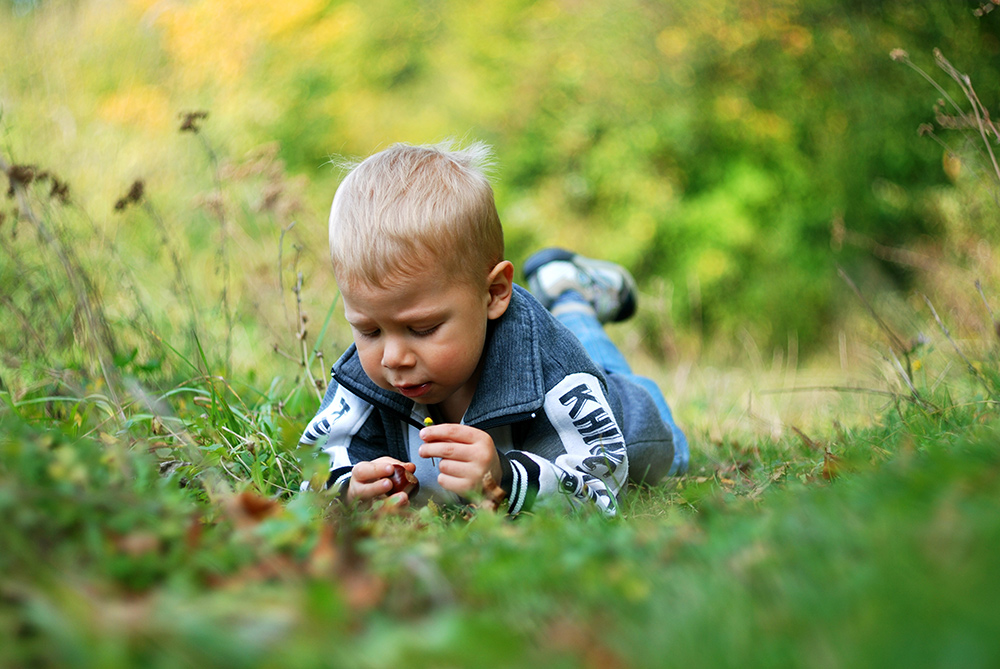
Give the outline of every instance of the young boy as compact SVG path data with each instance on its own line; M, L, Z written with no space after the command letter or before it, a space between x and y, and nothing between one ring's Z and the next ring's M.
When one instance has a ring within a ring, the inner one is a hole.
M421 484L411 501L403 491L392 496L393 503L460 503L488 492L506 497L508 514L518 514L538 503L593 504L611 516L616 512L618 497L629 480L654 482L687 469L687 444L657 386L635 375L602 330L601 322L624 320L635 311L635 288L631 276L620 267L556 249L541 251L527 261L525 271L533 295L513 283L514 266L504 258L503 233L485 170L489 157L488 146L477 143L463 150L397 145L367 158L348 174L335 195L330 216L330 239L333 267L355 342L332 367L332 380L319 410L300 439L330 455L331 467L327 485L349 501L369 501L387 495L394 464L402 464Z

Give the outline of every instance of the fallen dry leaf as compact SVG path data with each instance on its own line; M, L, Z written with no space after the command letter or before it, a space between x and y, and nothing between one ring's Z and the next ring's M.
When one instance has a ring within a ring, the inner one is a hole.
M829 481L835 479L838 475L842 466L842 464L839 457L832 453L828 447L824 453L824 459L822 471L823 478Z
M588 626L578 621L564 618L556 621L546 629L541 638L543 643L567 654L576 654L582 662L582 666L588 669L623 669L628 666L622 658L601 642L599 632L595 631L592 626Z

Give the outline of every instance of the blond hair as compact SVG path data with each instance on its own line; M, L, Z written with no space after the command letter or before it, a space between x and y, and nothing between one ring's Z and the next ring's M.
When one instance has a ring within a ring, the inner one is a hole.
M477 142L459 150L447 143L433 146L395 145L369 157L354 167L340 185L334 198L329 221L331 256L338 281L383 286L387 280L414 273L430 261L438 262L455 277L479 282L503 259L504 247L502 230L487 172L491 165L492 151L486 144Z

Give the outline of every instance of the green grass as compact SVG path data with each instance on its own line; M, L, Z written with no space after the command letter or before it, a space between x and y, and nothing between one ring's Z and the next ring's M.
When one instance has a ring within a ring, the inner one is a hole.
M216 330L226 316L206 306L176 327L147 305L158 334L127 325L119 310L130 285L97 289L89 281L104 256L70 257L66 266L52 256L69 247L70 231L52 224L53 238L33 247L23 235L16 263L31 276L6 295L26 315L52 316L51 327L5 351L0 407L0 666L344 666L349 667L576 666L996 666L1000 659L1000 582L993 573L1000 548L1000 459L996 397L1000 385L995 342L962 340L960 356L946 337L900 353L875 343L886 359L862 392L762 393L814 385L795 363L777 357L769 369L753 354L750 369L714 369L704 364L662 379L688 401L676 405L695 446L691 473L657 487L631 490L617 519L544 507L516 519L425 508L398 517L343 507L323 494L297 493L298 482L325 466L297 451L296 440L318 401L312 379L301 371L316 347L300 327L301 357L289 356L263 389L248 373L223 377L225 340ZM112 357L94 322L106 318L118 352ZM894 354L917 371L905 376L889 362ZM64 366L41 356L42 343L54 347ZM211 323L189 338L184 323ZM64 297L74 281L85 288L75 299ZM157 349L156 365L135 363ZM47 204L45 221L62 214ZM60 308L78 313L59 321Z
M690 476L668 486L632 491L619 519L545 509L513 521L487 514L464 520L426 508L400 518L342 509L321 495L295 495L278 503L251 492L237 494L214 464L203 469L198 484L178 473L163 476L139 442L129 448L31 421L8 408L0 426L0 533L5 549L0 560L0 660L10 665L171 666L182 663L242 666L313 665L380 667L413 666L787 666L995 666L999 659L996 561L1000 540L1000 454L994 412L956 409L949 418L911 415L854 434L838 445L838 474L824 478L824 455L800 443L760 442L761 463L748 468L720 467L712 476Z
M888 371L865 392L812 391L836 403L794 393L763 394L761 388L789 390L812 382L784 358L766 369L758 359L748 371L699 368L689 373L679 414L686 419L694 448L692 472L661 486L630 490L617 519L550 506L516 519L425 508L398 517L343 507L323 494L297 493L297 483L325 465L297 451L296 440L318 400L307 376L275 376L263 391L246 379L219 377L221 341L208 334L175 345L160 337L166 356L156 369L144 370L126 360L106 376L96 357L81 356L71 368L47 369L27 345L6 353L34 363L5 374L0 418L0 666L345 666L350 667L575 666L995 666L1000 660L995 566L1000 544L1000 453L997 448L997 345L963 340L961 357L944 340L896 355L920 370L908 376ZM68 279L27 253L18 261L35 268L33 288L58 295ZM79 338L84 353L102 346L85 324L72 321L45 336ZM112 309L114 294L89 292L91 313ZM134 330L112 330L136 349L144 342ZM677 390L677 375L663 380Z

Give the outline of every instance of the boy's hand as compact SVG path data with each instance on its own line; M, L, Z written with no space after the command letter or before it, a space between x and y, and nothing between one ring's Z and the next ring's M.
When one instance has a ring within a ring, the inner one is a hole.
M482 492L484 475L489 472L495 481L500 481L502 477L500 461L492 438L484 431L470 426L454 423L445 423L422 428L419 435L423 441L418 453L423 458L440 458L438 482L445 489L460 495Z
M356 501L369 502L387 493L392 487L391 478L394 470L393 465L401 465L411 473L415 471L416 467L415 463L404 463L388 456L384 456L372 461L358 462L352 469L351 479L346 495L346 499L348 503ZM409 502L407 493L399 492L389 498L391 504L395 506L406 506Z

